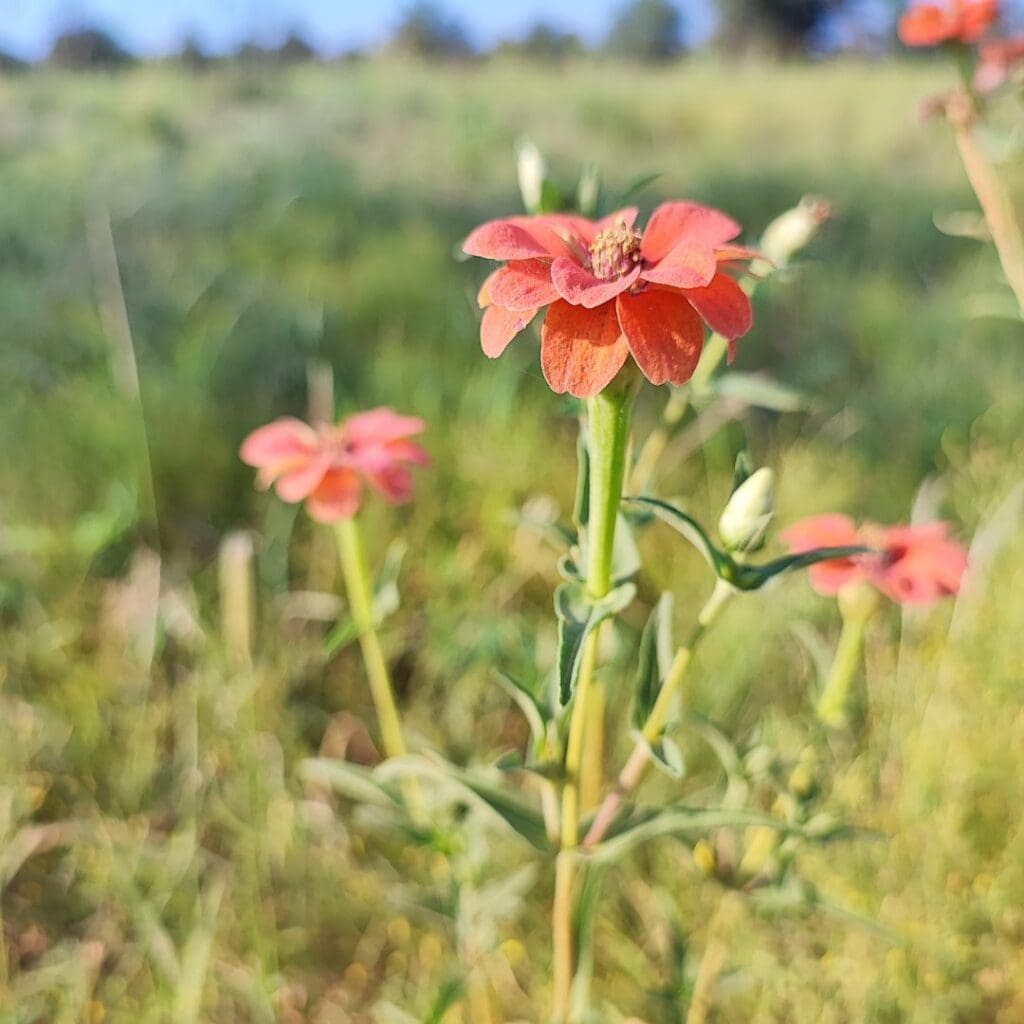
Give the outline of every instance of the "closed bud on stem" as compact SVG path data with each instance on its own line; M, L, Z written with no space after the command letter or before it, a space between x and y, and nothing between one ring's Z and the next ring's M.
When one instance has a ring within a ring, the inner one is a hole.
M774 473L770 468L762 467L749 476L733 493L720 518L718 528L720 538L726 549L732 552L746 552L755 551L763 544L767 530L773 515L774 503Z
M547 170L544 158L537 146L530 139L523 139L517 147L517 176L522 200L527 213L536 214L541 212L543 200L544 182L547 174Z
M785 267L798 252L805 248L815 237L821 225L832 216L832 207L827 201L819 197L805 195L796 206L772 221L763 234L760 247L762 253L778 267Z

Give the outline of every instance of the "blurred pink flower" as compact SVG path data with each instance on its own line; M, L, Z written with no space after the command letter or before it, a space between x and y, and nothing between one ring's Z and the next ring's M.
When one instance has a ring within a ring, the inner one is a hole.
M667 202L656 208L642 233L635 228L637 209L625 208L597 221L574 215L521 216L487 222L473 231L463 243L465 253L505 263L485 281L478 298L485 311L481 327L482 350L495 359L544 307L549 307L540 340L543 373L553 391L585 398L597 394L612 381L631 354L645 378L656 384L682 384L692 376L704 346L704 324L728 339L731 359L735 340L749 331L752 321L750 300L728 270L758 253L730 243L741 233L739 225L720 211L692 202Z
M254 431L244 440L240 452L241 460L258 469L257 484L265 489L273 485L283 501L294 503L305 501L311 517L326 524L353 517L360 506L364 479L390 503L404 503L412 498L413 482L409 465L429 465L429 457L424 449L410 438L426 429L420 418L399 415L389 408L381 407L351 416L337 425L323 424L313 427L295 418L284 417Z
M1000 40L982 46L979 50L979 63L975 72L974 85L979 93L990 93L1002 86L1009 78L1012 72L1024 64L1024 37Z
M851 519L842 515L823 515L802 520L783 532L782 538L795 553L831 546L863 546L875 549L875 553L831 560L812 566L809 571L811 583L820 594L834 595L847 585L859 582L870 583L893 601L911 604L922 604L957 593L967 564L966 550L950 536L948 523L939 522L910 526L884 526L867 522L858 529Z

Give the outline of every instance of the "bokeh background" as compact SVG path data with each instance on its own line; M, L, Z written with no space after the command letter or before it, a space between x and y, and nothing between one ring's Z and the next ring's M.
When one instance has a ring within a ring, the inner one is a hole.
M366 811L302 778L304 757L343 754L360 720L373 723L356 651L327 643L341 609L331 544L296 513L256 490L235 452L247 430L333 392L340 413L384 402L425 417L434 461L409 508L368 507L365 519L373 562L403 537L402 604L384 631L411 735L460 764L484 765L525 742L525 727L492 672L539 673L552 664L555 552L525 524L572 508L576 428L573 405L546 390L531 335L492 364L478 352L475 292L485 268L458 260L458 241L480 220L519 209L514 150L528 136L569 188L584 167L598 168L605 208L640 179L645 212L663 198L689 197L729 210L751 240L806 193L826 197L835 214L793 267L763 283L736 369L774 382L763 409L725 400L686 423L663 462L660 486L713 523L741 446L780 474L779 522L834 509L884 521L946 516L975 548L964 595L933 610L882 615L869 638L858 724L813 764L816 810L864 829L844 841L800 851L775 899L731 903L726 962L710 1020L772 1022L1003 1022L1024 1021L1024 676L1019 640L1024 614L1022 334L990 246L972 236L977 210L944 124L918 118L919 103L955 80L948 60L899 54L887 2L507 3L489 14L478 4L131 4L105 0L69 7L8 0L0 11L0 881L0 1007L8 1021L534 1022L544 1018L550 871L471 808L460 849L413 850ZM815 667L837 638L838 611L795 577L732 608L701 655L688 700L752 765L760 749L785 766L811 744ZM596 926L602 1020L681 1021L712 914L730 887L702 873L686 844L666 840L612 869ZM234 666L223 647L219 571L225 537L251 530L258 602L252 667ZM638 630L660 587L676 590L681 624L707 585L699 558L657 530L642 539L654 567L624 628ZM724 778L701 730L682 731L686 777L656 782L665 797L704 799ZM988 143L1014 182L1019 99L1000 103ZM466 963L479 964L492 994L469 1010L462 994ZM641 433L654 424L666 395L648 388L637 413Z

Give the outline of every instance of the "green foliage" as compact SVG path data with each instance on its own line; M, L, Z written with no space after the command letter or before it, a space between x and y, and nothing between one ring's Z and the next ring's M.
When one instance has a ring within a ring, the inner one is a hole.
M1013 496L1024 473L1020 326L966 313L999 273L986 247L936 233L931 215L972 205L952 151L937 128L915 128L909 110L944 81L933 65L722 66L698 58L678 68L611 70L608 65L449 67L374 61L250 76L218 63L196 79L167 66L104 76L24 76L5 82L6 123L0 179L0 297L6 310L0 376L0 836L6 964L0 1006L13 1020L238 1021L392 1019L475 1021L463 1002L442 1010L474 962L489 984L494 1020L542 1020L549 887L537 815L543 776L493 765L532 742L529 721L493 681L496 666L525 683L548 730L558 653L549 600L573 502L576 420L540 381L535 339L525 335L495 364L479 355L474 294L483 270L451 261L454 244L478 221L519 207L510 155L525 129L569 180L589 160L603 167L608 197L660 170L639 201L645 211L680 194L729 209L751 238L808 190L829 196L839 212L795 268L759 289L755 332L741 342L735 373L691 410L662 462L658 493L682 495L695 521L713 523L731 489L735 452L752 438L754 462L778 467L777 522L839 509L888 521L906 518L924 477L942 478L919 499L979 535L970 587L955 605L879 618L859 686L866 716L856 739L822 739L811 715L816 669L796 634L834 648L838 617L796 574L730 606L694 663L676 736L686 776L652 775L640 799L680 810L607 867L596 917L577 924L598 946L594 1011L609 1019L675 1020L725 888L741 901L714 1010L723 1021L1012 1021L1019 1018L1024 858L1019 818L1024 722L1020 713L1020 623L1024 617L1024 540ZM501 812L456 780L424 784L452 812L452 839L396 837L398 781L346 761L342 713L373 723L355 650L324 654L336 614L300 616L301 602L336 593L335 557L304 518L257 491L235 454L245 431L282 413L304 414L307 363L324 358L334 365L340 411L386 402L425 415L434 464L407 510L375 505L364 526L377 566L395 535L407 538L400 609L382 627L413 746L441 748L455 769L516 799ZM663 527L636 531L647 569L607 645L608 719L629 723L639 633L661 593L694 594L711 582L706 563ZM252 670L231 669L221 644L213 563L221 535L243 525L257 531L257 627ZM118 387L102 265L86 236L99 206L109 210L143 403ZM819 815L878 831L821 847L804 836ZM655 423L665 395L648 390L638 403L638 433ZM606 778L619 769L633 740L625 726L607 755ZM684 636L696 609L677 599L673 625ZM774 844L754 870L748 844L767 834Z

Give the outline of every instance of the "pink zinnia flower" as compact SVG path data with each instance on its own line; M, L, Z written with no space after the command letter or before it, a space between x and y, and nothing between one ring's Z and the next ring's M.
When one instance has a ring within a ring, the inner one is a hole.
M1000 40L980 47L979 52L980 61L974 75L974 86L980 93L989 93L1002 86L1014 71L1024 63L1024 36L1010 39Z
M752 320L750 300L726 269L758 253L729 243L740 234L740 225L719 211L691 202L668 202L657 208L642 233L634 228L638 210L628 207L597 221L571 215L522 216L485 223L470 234L463 246L465 253L506 263L487 278L478 299L485 311L481 328L482 348L489 357L496 358L543 307L549 307L542 331L541 359L544 375L552 390L582 398L593 396L608 385L631 355L646 378L655 384L682 384L692 376L703 348L705 323L729 340L731 359L735 340L750 331Z
M290 504L305 501L311 517L325 524L351 518L360 506L364 479L388 501L397 504L411 499L413 483L408 465L429 465L427 451L409 437L422 432L426 426L420 418L399 415L389 408L381 407L351 416L337 425L323 424L313 427L295 418L282 418L249 434L239 451L243 462L258 468L258 485L265 488L274 485L279 496Z
M966 551L950 536L948 523L939 522L910 526L885 526L869 523L858 529L851 519L842 515L823 515L798 522L783 533L782 538L795 553L831 546L863 546L873 548L878 552L818 563L809 569L811 583L820 594L834 595L850 583L869 582L893 601L911 604L923 604L958 592L967 563Z
M915 47L932 47L948 41L956 41L966 44L976 43L984 34L998 15L999 5L998 0L945 0L939 3L917 3L900 18L898 29L899 38L905 45Z

